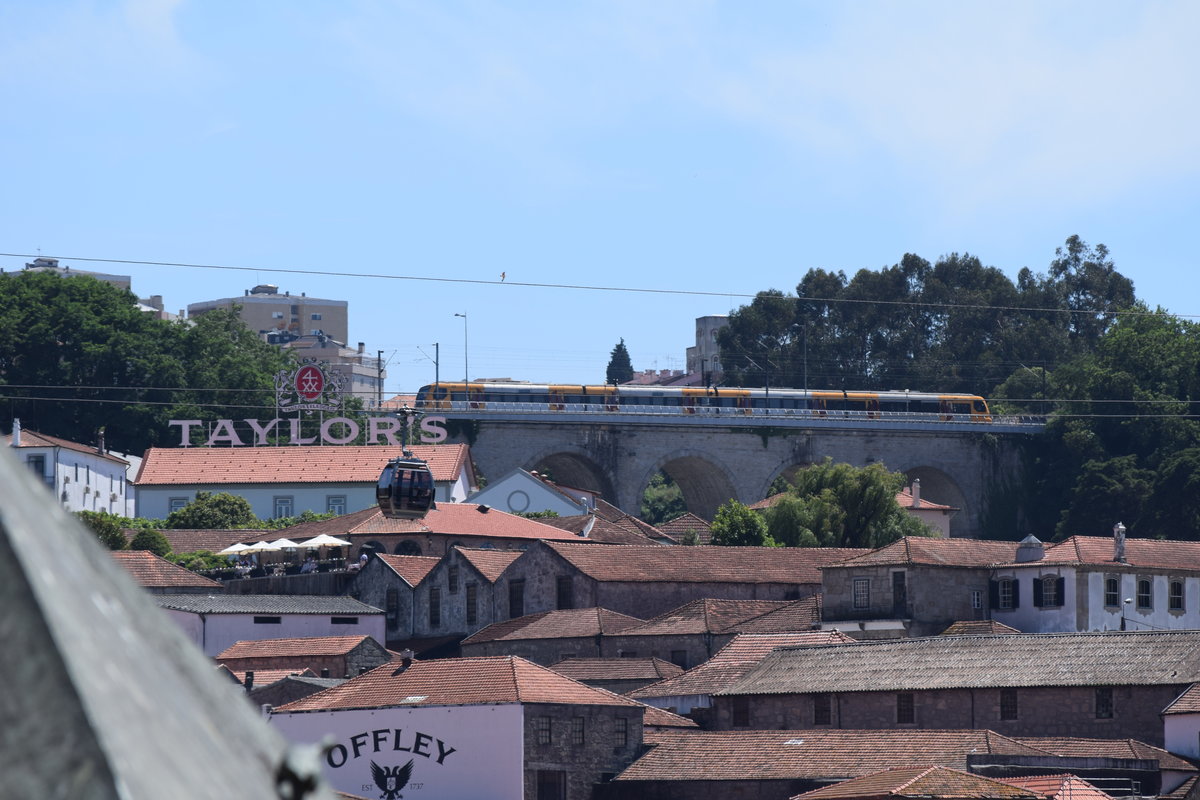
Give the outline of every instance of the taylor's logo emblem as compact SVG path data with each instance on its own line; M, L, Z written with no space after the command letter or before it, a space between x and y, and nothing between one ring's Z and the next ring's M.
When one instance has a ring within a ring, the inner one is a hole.
M277 407L281 412L300 411L337 411L340 407L345 380L342 374L330 369L328 363L308 359L293 371L282 371L276 374L275 379Z
M302 399L309 401L317 399L324 389L325 379L321 370L311 364L298 370L295 380L295 387L297 392Z
M413 760L410 759L403 767L381 767L372 760L371 765L372 775L376 784L382 792L381 800L396 800L403 797L399 792L409 783L413 767Z

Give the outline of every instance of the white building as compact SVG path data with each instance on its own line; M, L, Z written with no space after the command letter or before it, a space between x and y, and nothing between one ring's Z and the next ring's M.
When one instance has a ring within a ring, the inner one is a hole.
M213 657L240 641L338 636L370 636L380 642L385 640L384 612L349 597L292 595L233 595L163 594L154 596L155 601L206 655Z
M134 504L127 478L129 462L106 451L102 441L94 447L22 429L19 419L14 419L11 435L5 437L5 442L24 465L37 475L63 506L70 511L101 511L124 516L133 516Z
M467 498L469 502L486 505L513 514L546 511L556 512L560 517L584 515L596 510L597 493L554 484L528 471L519 468L513 470L484 488L475 492Z
M138 517L163 520L173 511L184 507L194 499L197 492L225 492L246 498L259 519L297 516L303 512L346 514L376 505L375 488L386 462L401 455L402 447L357 445L300 446L268 447L225 447L149 448L136 478ZM409 450L428 463L434 476L436 502L463 502L475 484L475 477L467 444L414 446Z

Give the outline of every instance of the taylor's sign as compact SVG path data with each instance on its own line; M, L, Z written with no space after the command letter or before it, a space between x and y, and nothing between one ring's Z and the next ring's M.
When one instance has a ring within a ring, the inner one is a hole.
M329 369L329 363L307 359L293 371L281 371L275 375L276 405L279 412L297 412L297 417L284 420L277 418L264 424L255 419L232 420L220 419L215 421L203 446L267 446L271 435L288 436L287 444L304 445L317 443L340 445L355 443L363 432L359 422L341 415L321 421L318 433L304 436L299 412L335 412L340 409L344 390L344 376ZM367 416L365 445L383 444L401 446L405 443L397 437L404 422L394 416ZM419 433L410 430L408 439L426 444L437 444L446 440L445 417L426 417L419 420ZM169 427L179 426L181 436L180 447L191 446L192 429L204 425L203 420L168 420ZM240 435L235 422L245 423Z

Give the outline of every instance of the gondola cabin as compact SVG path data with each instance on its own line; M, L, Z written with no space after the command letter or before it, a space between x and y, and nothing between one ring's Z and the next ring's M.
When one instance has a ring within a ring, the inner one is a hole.
M410 455L388 461L381 474L377 488L377 502L384 516L391 519L421 519L434 506L434 480L427 463Z

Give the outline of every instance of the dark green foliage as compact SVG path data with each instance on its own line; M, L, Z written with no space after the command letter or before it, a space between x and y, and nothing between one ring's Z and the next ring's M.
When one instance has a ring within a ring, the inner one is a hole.
M767 527L761 515L735 500L730 500L718 508L711 527L712 536L711 541L713 545L730 546L776 546L767 533Z
M679 486L667 475L660 471L653 476L643 494L640 510L640 518L653 526L676 518L686 512L687 508Z
M123 518L106 512L80 511L75 515L96 535L100 542L111 550L121 550L127 548L127 541L122 529Z
M233 529L258 527L261 523L254 514L249 502L245 498L227 493L198 492L194 500L182 508L169 514L164 527L171 529Z
M612 351L606 371L606 384L620 384L632 380L634 371L628 351L622 338Z
M688 529L678 540L679 544L685 546L694 546L698 545L700 541L699 534L697 531Z
M551 510L541 510L543 511L521 512L516 515L519 516L530 519L538 519L557 518L560 516L558 512Z
M166 557L172 562L187 569L197 572L222 569L230 567L230 562L228 558L206 550L201 550L187 553L171 554Z
M130 542L128 549L136 551L141 550L149 551L161 557L168 557L171 553L171 547L165 536L159 531L151 529L144 529L139 531Z
M297 516L272 518L268 520L261 520L254 516L254 522L244 525L233 526L241 528L258 528L272 530L288 528L298 524L331 519L339 515L332 513L318 513L311 510L306 510Z

